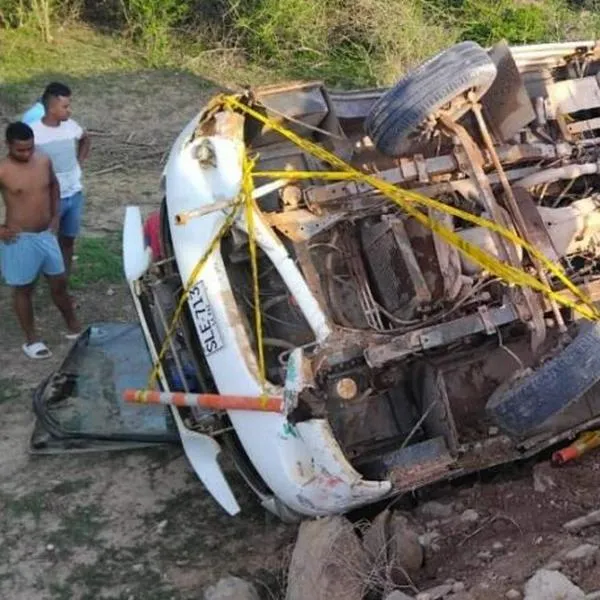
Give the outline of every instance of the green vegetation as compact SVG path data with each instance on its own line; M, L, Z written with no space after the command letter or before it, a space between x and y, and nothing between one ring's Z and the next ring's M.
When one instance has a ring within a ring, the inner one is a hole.
M118 235L108 235L100 237L83 237L78 240L75 253L77 257L70 281L73 289L80 289L89 284L100 282L109 283L118 283L122 281L121 241Z
M59 552L70 553L74 547L88 545L92 545L95 541L104 523L102 516L102 510L100 505L80 505L72 508L67 513L62 515L60 528L48 535L46 539L55 546Z
M0 499L4 504L6 514L14 518L22 517L25 515L31 515L37 523L48 507L48 501L43 491L34 491L18 497L10 496L6 494L0 495Z
M21 392L19 388L16 380L12 379L4 378L0 378L0 405L11 400L15 400L21 396Z
M339 86L388 85L408 68L453 42L469 38L487 46L503 38L514 44L595 38L600 28L600 0L394 0L0 0L0 43L4 51L0 75L9 86L2 94L10 93L10 85L43 73L46 80L53 69L74 75L155 67L185 69L223 84L317 77Z

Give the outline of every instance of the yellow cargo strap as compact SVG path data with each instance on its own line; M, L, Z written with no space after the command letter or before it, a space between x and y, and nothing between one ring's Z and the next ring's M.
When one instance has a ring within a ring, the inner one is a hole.
M250 159L245 150L243 158L243 176L241 193L221 227L194 268L185 286L148 382L148 389L152 389L157 379L161 364L190 291L210 256L234 223L242 206L245 205L253 283L255 329L258 352L258 365L262 395L265 399L266 375L263 342L263 331L259 287L258 266L254 225L254 211L259 209L252 197L254 177L297 180L304 179L339 180L351 180L364 183L377 190L407 213L458 250L470 260L488 272L504 280L508 285L528 286L591 320L600 320L600 312L593 303L566 275L561 267L553 263L542 253L512 231L490 220L472 214L414 192L397 187L375 176L359 171L335 155L315 143L301 137L243 103L236 96L224 95L211 101L212 106L221 105L233 111L240 110L283 136L309 154L340 170L338 171L253 171L255 161ZM521 247L535 257L579 299L580 303L568 299L553 290L525 270L503 262L487 252L463 239L456 233L417 209L416 204L460 218L475 225L489 229Z
M245 206L252 274L255 324L255 328L258 351L258 363L261 392L261 403L266 403L268 399L265 387L266 381L266 371L264 355L262 316L260 305L260 296L255 232L254 223L254 211L258 209L252 196L254 188L253 175L254 163L244 150L242 158L243 172L241 195L234 204L230 212L205 252L196 264L185 285L161 348L160 352L149 377L147 389L152 390L158 378L161 364L176 329L177 323L190 292L210 256L217 248L223 237L228 233L239 213L243 204Z
M257 172L254 176L296 179L350 179L367 184L378 190L402 209L451 245L455 247L469 259L490 273L502 279L509 285L527 286L542 293L559 303L578 312L587 319L600 321L600 312L593 303L566 275L561 267L554 264L541 252L513 232L497 223L450 206L417 193L399 188L373 175L362 173L335 155L315 143L301 137L241 102L235 96L222 96L223 105L233 110L238 109L276 131L306 152L340 170L340 172L309 172L297 171ZM520 246L535 257L575 295L582 304L573 301L557 293L534 276L522 269L505 263L478 247L466 241L453 231L418 210L413 204L419 204L451 215L498 233L515 244Z

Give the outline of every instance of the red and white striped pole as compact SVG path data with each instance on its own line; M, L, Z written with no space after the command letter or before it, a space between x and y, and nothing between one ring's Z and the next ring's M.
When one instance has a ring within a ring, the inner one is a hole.
M163 392L159 391L126 389L123 393L123 397L126 402L171 405L182 407L192 407L196 406L216 410L249 410L265 412L283 412L283 398L274 396L259 397L235 395L201 394L196 394L180 392Z

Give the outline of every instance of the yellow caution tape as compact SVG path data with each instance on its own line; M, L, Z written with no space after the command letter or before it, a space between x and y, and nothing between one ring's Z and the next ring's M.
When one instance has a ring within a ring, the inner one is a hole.
M259 373L261 389L261 399L266 403L267 398L265 389L266 377L266 372L264 355L263 340L262 315L260 305L260 296L258 270L257 256L254 223L254 212L256 208L252 195L254 187L253 176L254 161L249 159L246 151L243 158L243 169L242 192L246 209L246 219L247 223L251 264L253 286L254 306L255 328L258 353Z
M414 192L397 187L375 176L359 171L322 147L301 137L241 102L236 97L223 95L212 100L211 107L221 106L242 111L276 131L306 152L340 170L338 171L253 171L254 164L244 149L242 190L231 211L193 270L185 286L160 351L149 378L148 389L152 389L158 376L161 364L190 291L208 259L231 227L243 204L246 210L253 285L255 327L258 351L259 374L262 394L265 398L266 371L264 355L262 317L260 306L258 267L254 226L254 211L259 210L251 195L254 188L253 177L296 180L305 179L337 180L352 180L368 184L451 245L455 247L469 259L510 285L527 286L538 291L559 303L578 312L589 320L600 320L600 312L589 298L574 284L570 281L561 268L553 263L541 252L510 230L492 221L472 214ZM491 230L523 248L543 264L582 302L583 306L561 295L524 270L503 262L487 252L463 239L452 230L418 210L413 204L424 206L462 219L473 224Z
M309 140L304 139L231 96L222 96L223 105L232 110L239 109L276 131L306 152L338 169L342 172L308 172L296 171L258 172L255 176L297 179L315 178L330 179L351 179L365 183L378 190L386 197L392 200L402 209L460 251L468 258L489 272L501 278L510 285L527 286L540 292L559 303L578 312L583 316L591 320L600 320L600 313L591 300L576 285L572 283L561 268L553 263L542 253L513 232L497 223L450 206L417 193L399 188L375 176L360 172L335 155ZM573 293L582 302L583 306L559 294L533 276L522 269L505 263L478 247L463 240L460 236L437 221L432 219L414 207L413 202L457 217L495 232L523 248L535 257Z
M175 331L178 320L191 290L211 254L214 252L222 238L226 235L232 226L242 206L245 205L252 273L256 337L258 350L259 375L261 388L261 400L266 404L268 398L265 390L266 378L266 371L264 355L262 317L260 306L260 297L256 243L254 223L254 212L257 208L252 195L254 187L253 176L254 161L250 160L245 149L242 158L243 174L241 195L235 203L231 211L203 255L196 264L185 286L167 332L157 359L149 378L147 389L152 389L158 377L162 361Z
M167 350L169 344L176 329L177 323L190 292L204 266L213 252L217 247L221 239L226 235L234 221L243 203L243 198L239 198L235 203L232 209L208 247L195 266L186 283L167 332L160 351L149 377L147 389L152 390L159 375L161 365Z

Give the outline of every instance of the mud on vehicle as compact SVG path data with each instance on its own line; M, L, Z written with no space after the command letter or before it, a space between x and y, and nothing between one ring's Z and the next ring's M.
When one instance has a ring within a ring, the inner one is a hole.
M509 285L485 271L366 184L349 181L256 179L260 295L269 393L283 395L292 371L302 375L296 408L286 414L175 409L185 428L210 437L231 453L243 475L270 509L284 517L342 512L421 486L527 456L600 421L600 407L593 387L600 378L600 328L554 300L528 288ZM510 228L566 271L570 279L593 299L599 297L600 187L600 48L589 42L511 48L502 42L489 50L465 41L436 55L388 89L333 92L318 81L260 88L237 96L241 101L332 152L361 171ZM138 223L125 231L125 259L134 299L151 348L160 348L185 283L227 216L237 174L235 144L243 144L257 159L257 171L330 170L328 166L241 111L230 112L212 102L188 125L174 144L163 177L164 199L161 210L163 260L149 267L140 256ZM220 242L194 284L165 360L163 385L169 389L253 396L260 394L248 234L240 219ZM504 262L544 279L558 294L573 298L528 252L487 229L432 210L429 215ZM189 459L217 499L227 495L225 478L214 477L216 451ZM178 226L176 215L202 207L202 215Z

